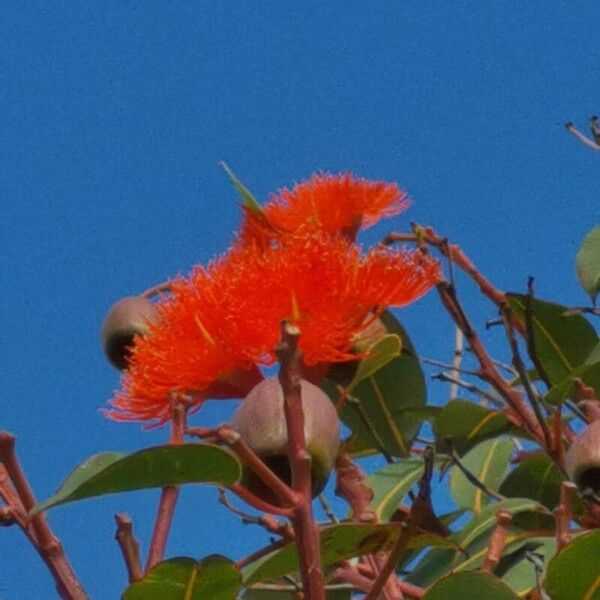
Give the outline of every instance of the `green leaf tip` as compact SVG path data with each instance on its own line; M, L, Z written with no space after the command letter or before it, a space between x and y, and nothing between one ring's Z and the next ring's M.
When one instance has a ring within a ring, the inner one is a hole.
M254 196L242 182L238 178L225 162L221 161L220 165L226 173L237 191L240 195L242 199L242 206L248 210L256 214L262 215L263 211L261 206Z

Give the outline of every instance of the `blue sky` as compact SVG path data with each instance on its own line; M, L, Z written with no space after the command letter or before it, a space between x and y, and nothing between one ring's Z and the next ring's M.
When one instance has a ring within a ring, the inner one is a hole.
M218 163L224 159L260 199L319 170L356 172L360 176L400 182L415 202L409 212L368 232L364 239L373 242L391 229L407 229L409 220L429 224L461 245L500 288L523 291L527 275L535 275L537 295L573 305L587 301L574 278L574 255L584 234L599 222L600 157L568 136L562 124L570 119L583 126L600 107L597 3L531 2L521 6L498 2L263 2L5 2L0 9L0 238L2 390L0 427L17 434L20 457L40 498L48 496L73 466L102 449L131 450L164 441L166 433L107 421L99 411L118 384L118 374L104 360L99 344L99 325L109 305L223 252L240 218L238 199ZM126 578L114 539L113 512L130 511L145 548L158 495L153 491L59 507L49 516L92 598L117 598ZM240 524L215 502L214 490L185 489L168 549L169 555L223 553L238 559L266 536ZM39 560L14 528L0 531L0 596L10 600L53 597L53 584ZM399 314L423 355L448 359L454 332L433 294ZM495 315L492 307L476 296L470 283L461 281L460 291L476 325ZM213 406L204 417L215 422L226 419L232 404ZM442 403L448 392L441 383L429 384L430 402ZM486 338L501 359L500 333L491 332Z

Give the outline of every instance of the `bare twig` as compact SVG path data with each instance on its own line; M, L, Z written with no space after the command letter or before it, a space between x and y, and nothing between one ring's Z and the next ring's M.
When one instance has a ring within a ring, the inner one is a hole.
M506 543L506 537L508 532L508 528L512 521L512 514L506 510L499 510L496 514L496 525L492 533L488 542L488 547L484 561L481 570L488 573L493 573L497 566L503 554Z
M495 405L500 405L501 401L496 397L473 383L467 382L446 372L431 375L431 379L451 383L456 386L463 388L488 400Z
M455 330L455 346L451 371L451 374L458 374L462 360L464 345L464 335L458 326ZM451 400L457 397L458 389L458 385L452 382L449 392L449 399Z
M544 446L551 453L554 448L554 442L541 409L542 399L530 380L524 363L520 354L517 341L514 333L511 316L511 310L506 306L502 310L506 334L512 353L512 362L519 375L527 396L543 433Z
M600 151L600 146L591 139L586 136L582 133L575 127L573 123L569 122L565 124L565 129L585 145L592 149L596 151Z
M462 462L458 454L454 448L452 448L451 457L453 462L463 474L469 482L482 491L487 496L495 500L501 500L504 498L488 489L486 485L477 478Z
M170 530L179 492L179 486L165 486L162 491L156 519L149 550L145 571L147 572L163 558L167 540ZM184 398L174 397L172 401L172 411L171 434L169 443L175 445L183 443L186 426L186 419L188 406Z
M572 482L568 481L563 481L560 490L560 500L559 504L555 510L556 530L556 539L557 547L559 551L569 542L571 538L569 530L569 525L573 517L572 502L577 489L576 485Z
M65 600L87 600L87 595L77 578L66 556L59 540L52 532L48 524L44 513L40 512L30 519L24 516L19 524L26 535L48 567L56 583L58 594ZM5 476L11 479L19 504L9 505L15 517L21 510L24 515L32 509L36 503L35 497L27 479L16 456L14 436L6 432L0 432L0 461L5 467ZM4 485L5 491L10 495L9 486Z
M281 338L275 350L280 363L279 380L282 388L284 400L284 411L288 436L288 457L291 469L293 491L300 496L295 505L292 522L300 554L300 570L305 596L311 600L325 600L325 586L322 566L319 531L312 512L311 475L311 458L306 448L301 390L301 357L297 347L301 331L291 324L283 321L281 329Z
M329 519L333 523L339 523L339 520L333 511L328 501L324 494L319 494L318 498L321 505L325 513Z
M143 576L143 572L141 564L139 543L133 533L133 527L131 518L125 514L116 514L115 519L117 527L115 538L122 552L125 564L128 574L128 581L131 583L139 579Z
M343 453L338 456L336 464L336 470L337 478L335 491L336 495L345 499L352 509L352 520L359 522L372 522L376 521L376 516L371 507L371 503L374 496L373 490L364 483L366 476L362 470L353 462L348 454Z

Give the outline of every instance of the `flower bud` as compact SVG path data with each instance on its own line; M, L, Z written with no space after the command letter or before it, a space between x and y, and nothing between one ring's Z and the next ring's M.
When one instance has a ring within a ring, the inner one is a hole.
M589 490L596 494L600 494L600 421L594 421L587 426L583 432L574 439L570 446L566 455L566 466L569 476L576 484L581 491Z
M233 416L232 425L249 447L287 484L291 484L291 471L287 455L287 429L284 410L283 393L278 378L269 378L256 385L247 396ZM314 497L323 490L336 459L340 442L339 421L336 409L326 394L319 388L305 380L301 380L301 390L306 447L311 457L312 492ZM247 469L244 474L244 484L259 497L274 504L278 504L278 500L271 491L254 473Z
M112 306L103 322L101 329L101 337L103 349L111 364L120 370L126 369L136 335L145 334L148 330L148 322L156 318L157 310L155 304L143 296L130 296L122 299Z

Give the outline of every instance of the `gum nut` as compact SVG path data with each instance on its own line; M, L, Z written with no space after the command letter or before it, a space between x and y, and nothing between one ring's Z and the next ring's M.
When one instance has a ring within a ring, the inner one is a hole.
M574 439L569 448L566 455L566 465L567 471L571 479L582 490L588 488L596 493L600 492L600 419L591 423Z
M287 431L283 403L283 393L277 377L264 380L252 389L233 416L232 425L242 438L270 467L277 475L287 483L291 483L291 472L287 456ZM304 427L306 446L312 460L311 471L313 496L317 495L323 490L338 453L340 442L340 424L336 409L327 395L319 388L305 380L301 380L302 402L305 422ZM273 502L275 501L260 479L249 471L245 476L245 484L258 495Z
M156 305L146 298L141 296L130 296L122 299L112 306L103 322L101 329L101 337L103 350L111 364L120 370L126 369L136 335L143 334L148 331L148 322L156 318Z

